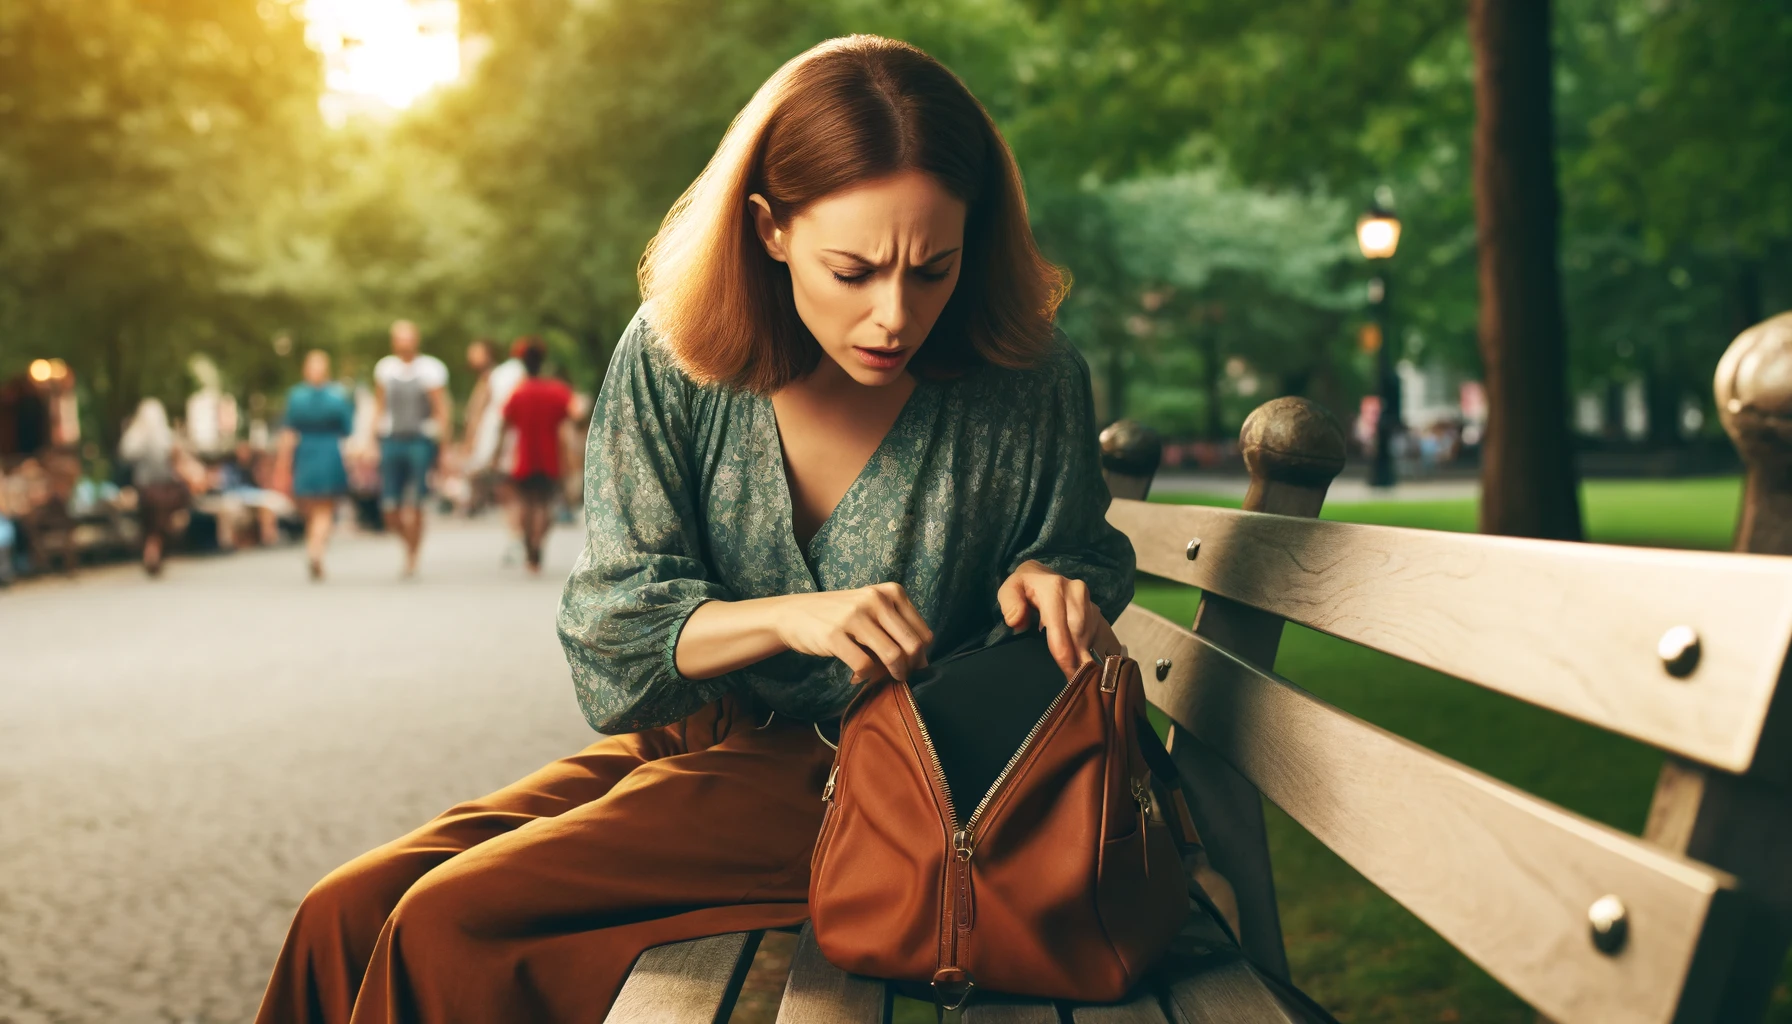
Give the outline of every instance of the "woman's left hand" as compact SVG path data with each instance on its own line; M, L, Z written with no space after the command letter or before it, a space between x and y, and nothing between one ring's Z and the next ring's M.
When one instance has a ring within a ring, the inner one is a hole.
M1039 626L1046 631L1049 649L1068 678L1092 658L1091 649L1098 655L1121 653L1121 646L1100 610L1091 600L1085 582L1059 575L1037 561L1030 560L1019 566L998 591L998 599L1005 621L1010 628L1023 630L1035 617Z

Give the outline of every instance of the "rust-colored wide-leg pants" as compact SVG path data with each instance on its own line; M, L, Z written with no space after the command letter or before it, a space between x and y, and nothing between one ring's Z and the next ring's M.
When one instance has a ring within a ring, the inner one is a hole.
M793 925L806 919L810 858L823 810L819 795L833 754L808 725L777 717L764 727L744 702L729 697L674 726L602 740L485 798L456 806L412 833L350 861L318 882L298 909L257 1018L259 1024L414 1022L597 1022L603 1020L635 958L650 946L711 934Z

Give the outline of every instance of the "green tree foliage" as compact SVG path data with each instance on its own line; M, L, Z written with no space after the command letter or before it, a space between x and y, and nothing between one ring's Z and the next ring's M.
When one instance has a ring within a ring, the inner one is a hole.
M514 329L551 330L577 343L590 369L601 371L611 347L639 302L634 273L642 250L671 203L700 170L735 112L779 63L827 33L820 5L712 0L674 0L645 4L589 3L582 0L482 0L467 5L467 15L492 41L470 82L441 101L412 126L414 140L450 158L467 190L492 216L497 230L485 238L476 286L487 301L475 318Z
M15 371L25 359L59 354L71 362L97 402L98 424L110 436L141 393L180 393L185 355L201 346L267 349L268 329L289 302L269 270L282 262L272 197L300 186L317 123L318 64L292 6L277 0L67 0L0 5L0 369Z
M143 392L179 397L188 353L208 351L235 388L274 391L296 373L296 351L323 344L363 373L397 315L421 322L432 350L449 357L471 336L543 333L581 380L593 383L636 300L634 265L665 210L706 160L734 112L778 63L825 36L867 30L910 39L946 61L991 109L1023 164L1041 243L1075 277L1064 325L1092 357L1105 409L1145 416L1172 433L1230 433L1249 406L1279 390L1303 390L1348 416L1368 383L1354 346L1366 269L1350 249L1349 219L1375 185L1391 185L1406 229L1396 266L1399 353L1477 374L1475 239L1469 169L1473 64L1460 3L1304 0L674 0L642 5L573 0L463 0L463 25L491 45L469 76L396 122L322 130L315 110L320 68L285 0L24 0L0 6L0 371L42 354L70 357L110 424ZM1777 163L1792 145L1784 6L1739 1L1557 0L1558 140L1565 214L1562 259L1575 387L1600 391L1641 377L1662 413L1705 396L1709 367L1738 326L1792 302L1792 198ZM295 355L276 356L267 339L290 331Z
M1088 190L1041 213L1042 241L1050 251L1066 254L1081 271L1062 318L1069 334L1099 354L1096 368L1106 383L1105 412L1138 416L1173 435L1199 435L1216 441L1228 436L1253 405L1277 393L1313 393L1340 409L1362 388L1344 323L1362 300L1347 271L1354 253L1350 205L1324 196L1246 189L1215 168L1197 172L1143 176Z
M1569 220L1563 244L1576 376L1587 387L1615 387L1635 378L1645 383L1655 441L1676 437L1680 405L1690 401L1704 408L1705 431L1716 431L1708 381L1720 353L1738 331L1792 304L1792 186L1779 166L1792 148L1792 77L1783 56L1792 44L1792 12L1783 5L1734 2L1645 4L1621 0L1579 0L1558 28L1566 69L1557 90L1565 117L1562 177Z
M1365 197L1376 184L1391 185L1406 229L1397 263L1402 353L1476 372L1475 234L1467 152L1474 118L1471 57L1460 3L1331 3L1324 0L1030 0L1032 9L1080 45L1054 54L1053 74L1068 85L1044 101L1060 123L1100 128L1063 133L1066 161L1111 178L1159 167L1196 166L1221 158L1247 186L1311 188L1330 195ZM1792 203L1781 165L1792 144L1792 84L1783 55L1792 39L1792 13L1783 5L1740 0L1558 0L1556 11L1558 156L1565 217L1561 252L1574 384L1595 390L1642 378L1651 391L1657 440L1672 440L1681 402L1709 403L1709 375L1722 348L1740 328L1792 303Z

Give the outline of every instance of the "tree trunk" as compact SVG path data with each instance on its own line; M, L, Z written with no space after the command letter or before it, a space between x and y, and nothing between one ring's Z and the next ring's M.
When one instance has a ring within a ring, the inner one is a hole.
M1204 439L1212 441L1225 440L1222 399L1222 369L1220 362L1217 327L1207 325L1196 328L1202 351L1206 402Z
M1733 285L1729 336L1732 338L1767 318L1762 292L1761 264L1754 260L1742 260L1737 267Z
M1475 54L1476 123L1474 153L1480 297L1479 336L1490 414L1483 457L1480 526L1487 533L1560 539L1581 539L1582 532L1568 407L1565 335L1558 268L1559 207L1553 153L1551 7L1547 0L1470 0L1470 31Z
M1312 371L1307 388L1299 393L1318 402L1336 415L1341 423L1349 423L1352 418L1339 376L1335 354L1336 339L1344 333L1345 325L1343 316L1332 315L1325 318L1323 328L1311 337Z
M1668 370L1658 366L1646 371L1644 378L1644 391L1647 422L1647 444L1653 451L1676 446L1682 440L1681 421L1683 393L1680 380Z
M102 374L89 384L95 400L102 451L106 458L113 459L127 421L134 412L140 389L136 382L129 380L126 366L134 339L127 336L127 328L121 325L109 325L99 332L103 349L101 356Z
M1106 336L1106 378L1107 402L1106 419L1110 422L1121 420L1126 414L1126 386L1124 362L1124 334L1110 325L1103 332Z
M1617 380L1608 380L1605 386L1602 435L1606 441L1616 444L1627 440L1625 422L1625 384Z

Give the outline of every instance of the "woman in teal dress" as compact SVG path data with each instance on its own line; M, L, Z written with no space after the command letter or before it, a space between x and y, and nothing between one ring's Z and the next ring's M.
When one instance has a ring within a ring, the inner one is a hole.
M837 716L861 683L925 666L930 655L1042 625L1064 672L1119 648L1108 625L1131 599L1134 553L1107 521L1088 366L1053 326L1065 282L1035 249L1014 159L980 105L950 72L912 46L862 35L824 43L794 59L767 82L729 128L710 164L675 207L642 261L643 306L616 349L594 409L586 463L586 545L561 598L558 628L584 715L607 738L337 868L302 900L262 1006L259 1021L600 1021L644 948L703 935L793 925L805 920L809 866L832 754L815 725Z
M322 580L323 560L332 530L337 502L349 489L341 452L341 440L353 431L354 405L341 388L329 381L330 365L328 354L319 349L308 352L303 365L303 381L289 390L286 401L284 447L291 461L291 493L305 520L308 564L312 580Z

